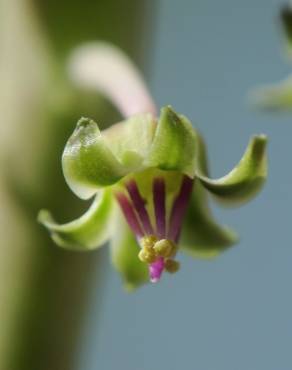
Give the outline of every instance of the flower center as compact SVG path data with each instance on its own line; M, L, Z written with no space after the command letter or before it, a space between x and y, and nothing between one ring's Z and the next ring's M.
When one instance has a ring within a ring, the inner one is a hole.
M167 190L166 178L163 176L154 177L151 185L152 189L148 202L144 199L139 190L137 183L134 178L125 182L125 191L117 191L115 195L118 202L128 224L135 235L141 248L138 254L139 259L148 264L150 279L153 282L158 282L164 270L171 273L176 272L179 268L179 263L174 258L177 252L177 246L182 226L183 218L192 192L193 180L186 176L177 175L180 181L177 181L177 190L175 195L171 199L167 207ZM152 206L152 217L149 211L150 205Z

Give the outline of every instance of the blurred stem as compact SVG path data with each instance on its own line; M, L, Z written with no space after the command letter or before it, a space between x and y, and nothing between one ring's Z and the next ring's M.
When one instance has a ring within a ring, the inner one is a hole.
M112 122L118 115L102 97L74 90L65 77L65 60L72 47L84 41L100 38L109 40L123 47L138 61L146 39L141 43L142 26L146 16L144 1L126 0L120 3L113 0L102 1L78 0L64 1L50 0L46 1L0 0L0 29L1 43L0 78L2 83L0 89L1 118L0 133L0 198L1 204L0 227L1 242L0 255L0 314L1 320L0 343L0 369L19 370L74 370L78 347L91 288L101 289L102 282L95 284L101 277L101 270L108 261L103 262L102 253L77 254L59 249L52 243L47 234L36 222L35 218L39 208L49 208L63 220L73 219L85 205L81 206L67 188L61 170L60 159L64 144L79 117L86 114L103 122Z

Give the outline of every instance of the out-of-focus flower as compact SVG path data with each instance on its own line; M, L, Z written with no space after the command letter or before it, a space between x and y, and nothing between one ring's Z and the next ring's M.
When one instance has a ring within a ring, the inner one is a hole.
M233 231L226 227L219 226L213 219L207 203L207 191L221 201L237 205L250 199L259 191L263 184L267 174L266 147L266 137L262 135L254 136L249 143L245 153L236 167L227 175L214 181L208 177L206 151L204 143L200 135L185 116L178 114L169 106L162 108L160 118L156 117L154 105L139 76L125 56L110 46L91 45L76 54L72 63L75 75L80 77L81 82L101 89L117 103L119 110L130 117L101 132L93 120L85 118L80 119L74 132L68 141L63 154L62 161L64 176L71 190L82 199L95 198L89 210L77 220L62 225L56 224L48 211L41 211L39 219L49 230L57 244L65 248L80 250L89 250L99 247L109 239L113 264L121 274L128 288L133 288L147 281L157 282L165 270L171 273L178 270L179 265L175 258L179 250L185 251L196 257L213 257L236 242L237 236ZM76 67L80 73L76 73Z
M288 77L279 82L274 84L270 84L257 88L252 91L250 95L252 103L253 103L260 108L267 110L276 111L288 111L292 110L292 77L290 74ZM282 8L280 16L281 16L281 21L285 36L285 50L289 60L292 61L292 2Z

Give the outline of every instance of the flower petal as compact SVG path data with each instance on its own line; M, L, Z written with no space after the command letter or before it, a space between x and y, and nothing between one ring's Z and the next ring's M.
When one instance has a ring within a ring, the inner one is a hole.
M68 141L64 151L62 160L64 176L71 190L81 198L86 199L92 196L101 187L112 185L129 173L143 169L143 161L148 153L152 142L156 124L155 120L151 114L140 114L114 125L108 129L101 132L94 121L83 117L78 123L77 127Z
M180 244L183 250L194 257L205 258L210 258L214 257L227 248L236 243L238 239L236 233L227 227L218 225L214 220L208 205L206 191L201 184L198 179L195 179L193 192L189 207L188 208L183 226Z
M109 237L113 204L112 193L108 190L104 190L99 192L88 211L81 217L71 222L61 225L56 223L49 212L45 210L40 211L38 218L39 222L43 224L50 232L54 241L60 246L68 249L84 251L94 249L102 245Z
M256 195L262 187L265 181L267 174L267 161L266 150L267 138L263 135L259 135L253 137L250 141L246 150L242 158L236 167L232 171L222 178L214 180L207 177L198 170L196 175L207 190L217 197L217 199L228 204L238 204L246 202Z
M163 170L170 170L182 172L190 177L194 177L196 142L196 134L190 122L184 116L180 116L175 113L170 106L162 108L162 109L153 141L148 157L145 162L145 165L149 167L157 167Z
M252 104L261 109L275 111L290 111L292 108L292 77L291 75L277 83L265 85L258 88L252 90L250 96ZM292 59L292 2L282 7L280 15L283 28L286 38L285 51L290 62Z
M152 143L156 127L156 122L152 115L147 113L145 114L139 114L112 126L102 132L103 137L105 142L117 158L130 172L140 168L144 160L148 153Z
M75 49L72 54L69 61L69 76L80 86L96 89L106 95L118 108L126 118L138 113L149 112L156 114L156 109L149 92L138 70L127 56L119 49L113 45L103 42L89 42Z
M264 110L277 111L288 111L292 109L292 76L289 76L288 78L278 83L266 85L255 89L251 92L250 97L251 102L257 107Z
M119 210L117 211L114 227L114 232L111 241L111 252L112 262L116 269L120 273L125 284L125 288L128 290L132 290L136 288L140 285L146 283L149 279L147 264L140 261L138 257L139 247L137 242L133 234L124 219Z
M99 188L113 184L126 174L126 170L114 155L104 140L96 123L88 118L83 118L79 120L76 128L66 145L62 159L63 170L65 178L69 186L74 193L81 198L86 199L91 197Z

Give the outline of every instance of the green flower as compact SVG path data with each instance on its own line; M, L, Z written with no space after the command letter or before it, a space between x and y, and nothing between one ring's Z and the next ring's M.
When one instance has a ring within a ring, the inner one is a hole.
M172 273L178 271L179 265L175 258L180 251L185 252L195 257L206 258L214 257L237 241L237 235L229 228L218 225L214 220L208 205L207 194L211 194L221 202L233 205L238 205L251 199L261 188L267 175L266 144L266 137L262 135L254 136L250 141L242 158L236 167L227 175L217 180L209 179L208 174L206 149L202 138L185 116L176 113L171 106L162 108L160 117L156 118L153 112L135 114L131 117L101 132L94 120L82 118L67 143L62 158L64 176L71 190L82 199L94 198L92 205L86 213L77 220L61 225L57 224L48 211L41 211L38 220L47 227L56 243L61 247L82 251L91 250L101 246L108 240L110 244L112 263L122 276L127 288L131 289L148 281L157 282L164 271Z
M251 96L252 102L262 109L277 111L290 111L292 108L292 77L291 75L279 82L274 84L270 84L262 87L257 88L251 92ZM282 8L280 16L285 36L285 50L289 60L292 61L292 3Z

